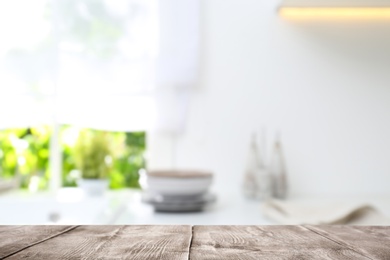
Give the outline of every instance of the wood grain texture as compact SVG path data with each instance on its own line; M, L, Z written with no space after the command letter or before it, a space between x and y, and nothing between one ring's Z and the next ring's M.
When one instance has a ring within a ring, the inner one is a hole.
M74 226L0 226L0 260L8 256L32 246L38 243L40 243L52 237L57 236L74 228Z
M19 259L37 259L41 260L52 259L161 259L171 260L202 259L305 259L390 259L390 227L338 226L311 226L162 226L16 226L0 226L0 259L12 260Z
M195 226L193 232L193 239L190 251L190 259L194 260L197 259L301 259L370 259L349 248L321 236L302 226Z
M390 226L347 226L337 225L335 226L305 226L308 228L327 238L368 257L370 259L390 259Z
M191 238L191 226L81 226L73 230L62 235L46 241L33 247L28 248L6 259L8 260L25 259L55 260L66 259L162 259L173 260L178 259L183 260L189 258L189 250Z

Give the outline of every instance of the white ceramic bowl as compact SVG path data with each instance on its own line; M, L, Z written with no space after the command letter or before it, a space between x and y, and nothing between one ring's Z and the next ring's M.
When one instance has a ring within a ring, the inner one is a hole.
M192 195L201 194L207 192L209 188L212 183L212 174L209 173L189 171L167 171L163 172L152 172L148 173L147 178L147 191L153 194L166 195Z

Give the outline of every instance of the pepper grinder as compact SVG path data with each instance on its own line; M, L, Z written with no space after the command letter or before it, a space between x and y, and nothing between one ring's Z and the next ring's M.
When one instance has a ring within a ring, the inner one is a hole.
M246 197L254 199L263 200L269 199L272 195L272 180L270 175L266 168L262 159L260 155L259 149L257 145L256 139L256 135L254 133L252 136L246 169L243 186L244 193Z
M254 133L253 132L248 153L243 183L243 191L244 195L248 198L252 198L252 199L256 198L258 186L257 185L257 173L261 164L259 160L259 154L258 147L256 141L256 134Z
M269 167L269 169L273 179L273 196L276 198L281 199L285 199L287 196L288 185L287 182L287 175L286 171L285 164L280 138L279 134L275 140L272 157Z

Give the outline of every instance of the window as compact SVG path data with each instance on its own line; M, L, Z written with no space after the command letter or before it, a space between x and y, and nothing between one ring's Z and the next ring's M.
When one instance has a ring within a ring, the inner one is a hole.
M62 165L60 137L65 130L64 125L122 133L146 132L150 129L167 132L179 132L183 127L190 87L196 82L197 71L198 21L198 8L196 0L170 0L159 6L157 0L14 0L0 2L0 31L2 40L0 42L0 129L11 131L16 128L28 131L38 126L45 125L50 127L49 155L50 185L54 188L60 185L62 179L66 185L73 185L69 174L61 179L61 172L66 165Z
M131 187L138 187L138 170L144 167L145 133L136 131L145 131L151 118L150 94L153 88L153 73L157 44L157 0L58 0L54 1L46 0L31 1L25 0L0 2L0 28L3 35L0 44L0 117L0 128L4 129L0 134L1 176L7 177L16 176L21 179L22 187L32 190L48 188L50 176L58 179L61 169L63 186L76 186L76 175L74 160L73 144L69 142L71 134L75 134L83 127L105 130L116 130L109 133L110 139L117 149L111 170L110 179L112 188ZM127 115L131 123L126 124L126 118L122 115ZM78 125L78 127L64 126L64 124ZM62 153L62 160L58 158Z
M49 157L50 141L52 137L52 129L49 125L29 128L11 129L0 131L0 177L6 179L17 178L21 188L27 189L33 191L48 189L50 184L50 176ZM139 188L139 171L145 168L145 132L105 132L110 150L111 157L109 171L110 188L115 189L128 187L133 188ZM80 173L77 169L76 160L75 145L80 131L97 132L103 132L90 129L81 129L77 127L67 126L61 126L60 139L62 155L62 186L67 187L72 187L77 186L77 182L80 177Z
M6 179L17 178L22 188L27 188L32 191L48 188L50 174L49 167L49 145L52 133L51 127L45 126L41 126L40 127L13 129L11 129L0 131L0 177Z
M108 145L111 152L109 170L110 188L117 189L126 187L135 188L139 188L139 172L145 168L145 147L145 132L105 132L107 137ZM77 186L77 181L80 177L80 172L77 171L75 147L80 131L97 132L102 132L90 129L82 129L70 126L63 126L61 130L62 165L62 180L63 186L68 187Z

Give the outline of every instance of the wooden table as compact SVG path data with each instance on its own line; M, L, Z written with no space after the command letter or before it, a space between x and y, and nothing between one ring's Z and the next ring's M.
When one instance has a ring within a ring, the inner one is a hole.
M129 226L0 226L0 259L91 259L165 259L169 260L180 259L390 259L390 227L324 226L181 226L177 225L161 226L152 226L133 225Z

